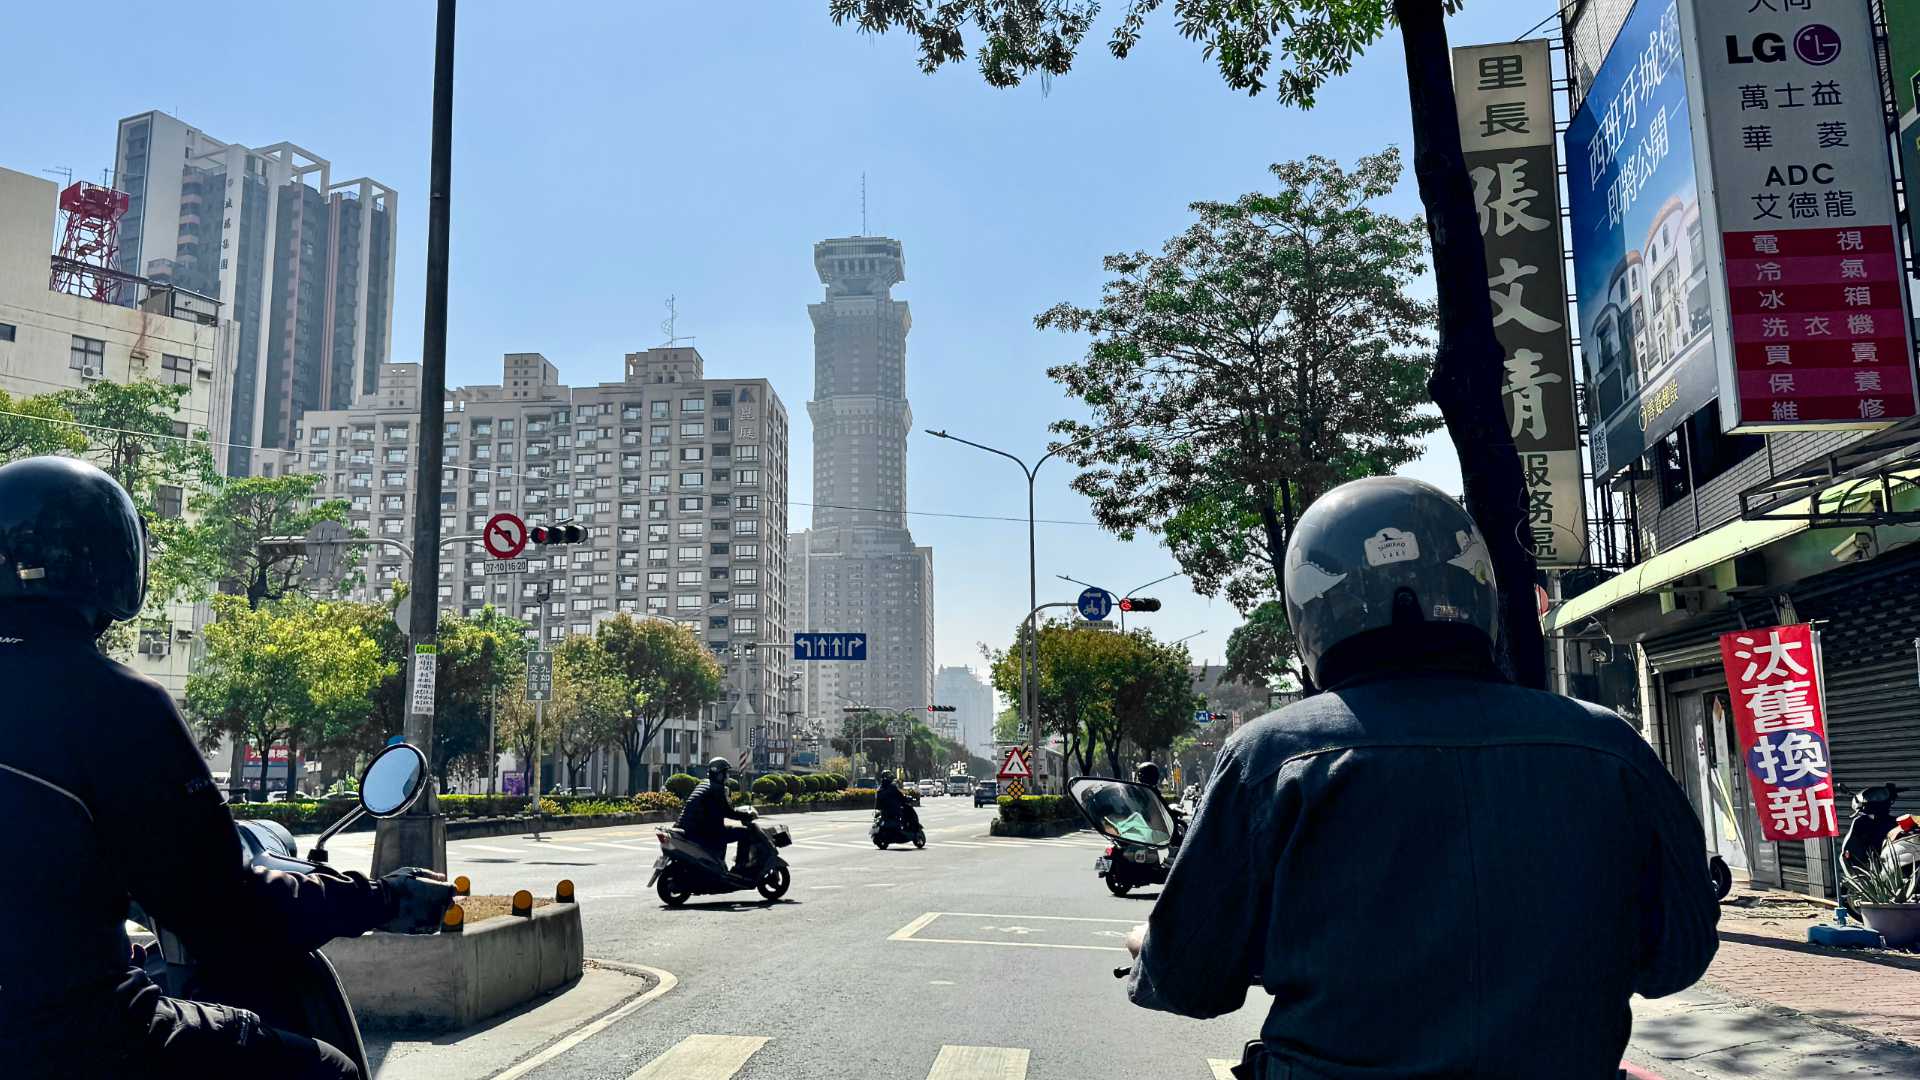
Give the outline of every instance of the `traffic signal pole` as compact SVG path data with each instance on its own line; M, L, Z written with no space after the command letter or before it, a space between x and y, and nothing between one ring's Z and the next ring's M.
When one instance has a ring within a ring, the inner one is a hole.
M431 757L433 750L435 665L437 658L438 575L443 457L449 256L451 151L456 0L438 0L434 58L425 303L420 380L420 459L416 493L410 619L411 662L406 739ZM434 783L428 782L422 796L404 814L378 822L372 869L376 878L400 867L415 866L446 872L446 820L439 807Z

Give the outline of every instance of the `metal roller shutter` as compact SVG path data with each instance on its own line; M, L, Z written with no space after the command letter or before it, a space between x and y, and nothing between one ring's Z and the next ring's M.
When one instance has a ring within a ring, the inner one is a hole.
M1920 668L1916 664L1914 639L1920 636L1920 559L1894 554L1851 573L1840 572L1848 579L1834 588L1804 589L1793 595L1802 618L1823 619L1822 652L1827 679L1826 704L1831 756L1837 783L1851 790L1890 781L1920 796ZM1905 810L1916 809L1914 802L1903 800ZM1839 808L1844 829L1845 806Z

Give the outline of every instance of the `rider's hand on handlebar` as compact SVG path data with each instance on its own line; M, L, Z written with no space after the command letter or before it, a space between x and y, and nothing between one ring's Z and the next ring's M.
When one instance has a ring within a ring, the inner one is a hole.
M381 885L388 902L389 919L375 928L388 932L414 934L432 933L437 929L455 897L455 887L448 882L444 874L417 867L407 867L393 871L381 878Z
M1125 944L1132 956L1138 957L1143 948L1147 929L1146 924L1138 924L1128 934Z

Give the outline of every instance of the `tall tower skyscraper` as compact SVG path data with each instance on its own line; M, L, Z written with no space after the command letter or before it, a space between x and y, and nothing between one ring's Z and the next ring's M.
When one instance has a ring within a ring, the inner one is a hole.
M933 702L934 652L932 551L914 544L905 516L907 436L912 423L905 378L906 337L912 323L907 302L891 298L891 287L905 279L902 244L890 238L859 236L817 242L813 262L827 295L808 309L814 328L816 367L814 399L807 404L814 431L814 503L811 529L795 534L789 545L791 577L788 591L796 630L866 631L869 639L867 660L803 664L802 707L810 719L836 724L845 705L918 710Z

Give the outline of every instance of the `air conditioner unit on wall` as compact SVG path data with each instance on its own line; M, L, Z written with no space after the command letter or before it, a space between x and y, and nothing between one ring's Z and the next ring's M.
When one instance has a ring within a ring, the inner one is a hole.
M89 366L80 369L80 376L86 380L94 380L101 377L99 370Z

